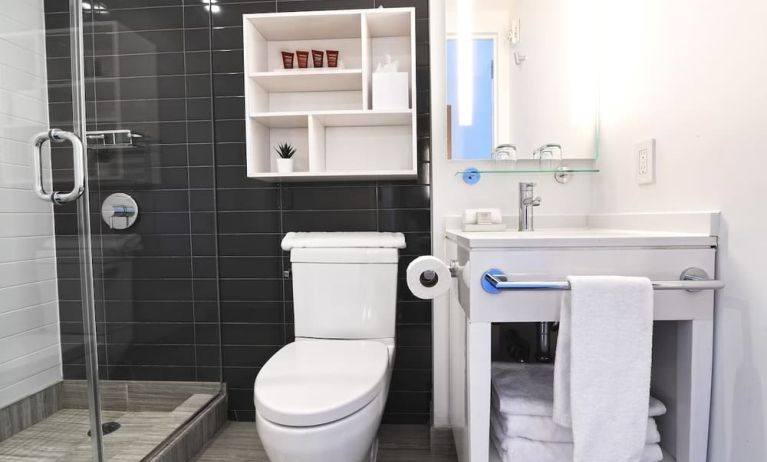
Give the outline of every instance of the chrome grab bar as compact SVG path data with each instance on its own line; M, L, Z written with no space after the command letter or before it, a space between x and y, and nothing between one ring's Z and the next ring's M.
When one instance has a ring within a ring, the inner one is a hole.
M496 294L507 290L518 291L570 291L571 287L568 281L512 281L501 271L497 269L492 269L485 272L482 277L482 287L487 293ZM683 271L678 281L652 281L653 290L685 290L689 292L695 292L703 290L717 290L726 287L722 281L709 278L707 273L702 269L693 267Z
M51 202L58 205L74 201L80 197L85 189L84 178L83 144L79 137L71 132L65 131L58 129L52 129L47 132L39 133L34 139L34 171L35 179L33 187L34 192L40 199ZM74 186L70 192L50 192L45 191L44 182L42 171L42 148L45 142L56 143L60 143L66 140L72 144L73 156Z

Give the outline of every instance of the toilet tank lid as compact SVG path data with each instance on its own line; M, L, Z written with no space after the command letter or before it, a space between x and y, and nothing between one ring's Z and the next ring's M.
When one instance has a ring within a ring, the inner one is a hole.
M406 247L404 235L401 233L379 232L288 232L282 241L282 250L289 251L296 248L388 248L401 249Z

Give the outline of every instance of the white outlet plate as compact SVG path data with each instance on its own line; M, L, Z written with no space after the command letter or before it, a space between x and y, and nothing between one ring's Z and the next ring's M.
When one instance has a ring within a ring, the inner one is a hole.
M651 184L655 182L655 139L649 139L637 143L634 148L634 152L637 184L641 185L646 184Z
M520 41L520 22L519 18L512 20L510 34L508 35L512 45L517 45Z

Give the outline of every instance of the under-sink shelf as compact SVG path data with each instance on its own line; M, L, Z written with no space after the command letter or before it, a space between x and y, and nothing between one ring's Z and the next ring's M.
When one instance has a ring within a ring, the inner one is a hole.
M491 439L490 443L489 458L489 462L503 462ZM663 458L661 462L676 462L674 457L669 454L665 449L661 448L663 453Z

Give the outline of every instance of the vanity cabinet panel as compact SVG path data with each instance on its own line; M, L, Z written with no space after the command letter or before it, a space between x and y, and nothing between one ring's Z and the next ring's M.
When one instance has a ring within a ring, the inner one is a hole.
M684 248L656 249L640 248L616 248L566 249L535 248L521 250L480 250L471 252L469 269L461 274L458 281L459 297L463 308L472 321L516 322L555 321L559 319L561 292L510 291L490 295L481 288L482 273L492 268L500 269L510 278L521 280L563 281L570 275L605 275L644 276L654 280L678 281L682 272L689 267L697 267L705 270L710 276L714 277L716 249L710 248ZM692 293L681 291L655 291L655 316L657 320L712 319L714 291ZM469 251L459 252L465 260L469 261Z
M562 291L505 291L493 295L483 290L481 283L483 272L496 267L514 280L563 281L569 275L607 275L644 276L656 281L676 281L689 266L701 268L715 278L716 246L694 244L669 246L648 244L620 247L603 245L572 247L554 245L507 248L473 248L449 242L446 254L457 261L460 269L450 295L450 348L449 413L460 462L481 462L499 460L489 439L490 395L490 365L493 357L491 337L493 323L557 321L560 314ZM683 290L655 291L655 320L653 350L652 393L667 405L669 412L658 420L666 461L697 462L706 460L707 453L713 347L714 291L687 292Z

